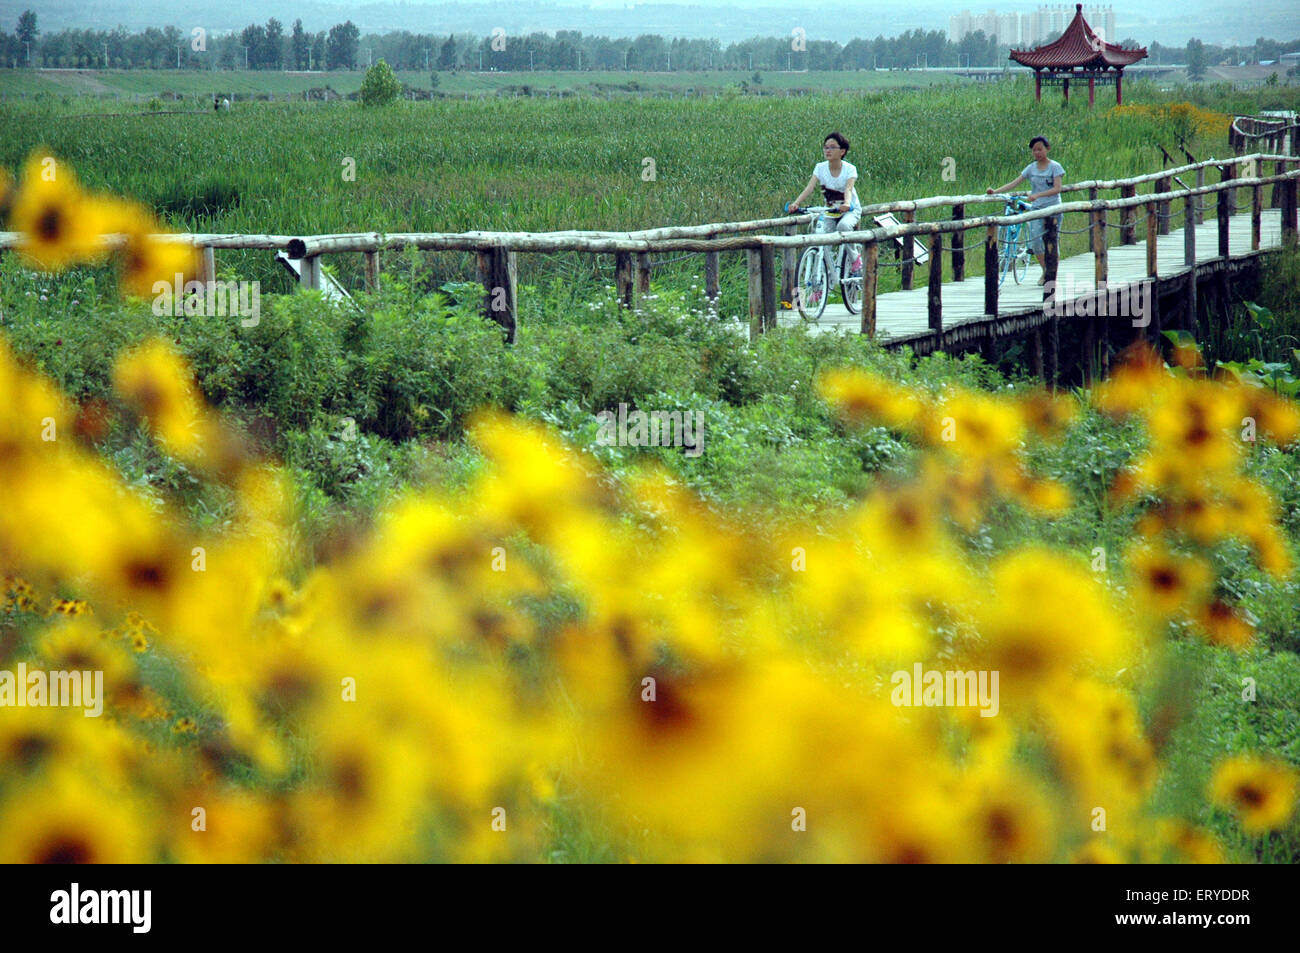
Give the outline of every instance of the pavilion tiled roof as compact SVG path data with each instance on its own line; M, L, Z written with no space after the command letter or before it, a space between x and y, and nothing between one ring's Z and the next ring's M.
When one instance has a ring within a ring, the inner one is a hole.
M1037 69L1061 69L1082 68L1103 69L1131 65L1148 56L1146 48L1127 50L1118 45L1106 42L1092 30L1082 16L1082 4L1076 4L1076 14L1059 39L1049 44L1029 51L1011 50L1010 58L1025 66Z

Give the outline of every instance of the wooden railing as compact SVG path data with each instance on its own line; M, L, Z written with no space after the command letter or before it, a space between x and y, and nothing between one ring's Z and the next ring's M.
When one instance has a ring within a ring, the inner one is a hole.
M966 216L966 206L1004 202L1003 195L935 196L863 206L863 217L901 212L902 223L845 233L797 234L798 227L816 217L805 214L748 221L665 227L631 232L569 231L556 232L362 233L311 236L196 234L158 236L190 243L202 250L201 281L214 281L216 249L263 249L280 251L302 262L300 282L306 288L320 288L320 256L343 253L363 253L367 287L379 286L381 252L406 248L476 252L479 278L485 289L484 314L501 324L512 341L517 327L517 254L570 251L614 256L618 296L629 307L638 293L648 291L652 252L691 252L705 255L705 295L717 301L720 253L746 252L751 335L774 328L779 301L793 301L797 253L808 246L852 243L864 246L861 333L874 335L881 246L901 245L901 287L911 290L913 279L912 245L916 237L925 236L931 246L927 279L929 328L940 338L943 333L942 300L944 235L952 235L949 250L953 280L965 280L965 232L983 229L984 314L998 315L997 231L1001 226L1045 219L1045 262L1049 279L1054 278L1058 260L1057 215L1088 215L1089 244L1095 255L1098 284L1107 281L1108 214L1119 212L1120 245L1136 244L1138 210L1145 211L1148 275L1156 276L1157 235L1168 234L1171 204L1182 200L1189 225L1202 221L1198 196L1217 194L1218 258L1228 258L1228 219L1235 211L1238 190L1251 190L1252 249L1259 249L1262 188L1272 185L1272 206L1282 208L1283 244L1296 243L1298 169L1287 171L1300 157L1254 153L1225 160L1214 159L1123 179L1086 181L1063 186L1062 193L1087 192L1088 200L1067 202L1017 215ZM951 219L916 221L918 212L951 207ZM1195 265L1195 232L1185 229L1185 264ZM1196 187L1171 189L1174 177L1195 171ZM1275 174L1238 176L1272 162ZM0 249L16 245L19 235L2 233ZM1216 167L1220 182L1205 185L1204 172ZM1138 186L1154 182L1154 193L1138 194ZM1119 198L1101 199L1099 192L1118 190ZM1054 293L1050 279L1045 285L1045 305Z
M1240 153L1249 148L1263 147L1275 153L1285 153L1289 142L1291 156L1300 156L1300 122L1279 117L1245 116L1235 116L1229 131L1229 143L1234 152Z

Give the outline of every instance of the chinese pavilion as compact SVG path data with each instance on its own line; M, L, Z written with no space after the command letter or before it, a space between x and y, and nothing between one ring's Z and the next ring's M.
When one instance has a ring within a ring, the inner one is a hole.
M1063 87L1064 100L1068 102L1071 79L1087 79L1089 104L1094 105L1096 84L1106 85L1113 82L1116 88L1116 104L1122 104L1122 76L1124 67L1132 65L1148 55L1146 48L1128 50L1106 41L1089 26L1083 17L1081 4L1076 4L1076 15L1059 38L1051 43L1033 50L1023 51L1014 50L1009 54L1011 59L1035 71L1035 100L1041 100L1042 85L1059 85Z

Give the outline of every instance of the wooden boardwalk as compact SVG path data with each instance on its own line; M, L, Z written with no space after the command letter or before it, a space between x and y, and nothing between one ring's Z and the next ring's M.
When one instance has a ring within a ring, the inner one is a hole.
M945 338L978 341L989 333L985 327L1013 319L1027 329L1047 322L1043 305L1043 287L1036 284L1043 270L1034 262L1020 285L1009 274L999 289L997 319L984 313L984 276L979 274L959 282L945 280L942 287L942 319ZM921 353L934 349L934 333L928 326L928 295L924 266L918 268L914 289L877 295L877 339L887 346L911 345ZM1124 287L1147 280L1147 247L1145 238L1129 245L1118 244L1118 229L1108 228L1108 291L1122 295ZM1056 313L1066 310L1066 298L1088 297L1096 292L1094 255L1090 252L1061 259L1058 265ZM1157 237L1157 267L1161 284L1189 273L1185 260L1185 237L1181 227ZM1196 261L1207 273L1218 266L1218 224L1211 207L1203 224L1195 226ZM835 292L820 320L809 329L816 334L829 331L859 333L861 316L848 314ZM1246 261L1259 255L1251 249L1251 215L1248 209L1229 218L1230 259ZM1262 209L1260 251L1281 248L1281 209ZM777 315L780 326L796 326L803 322L797 311L782 311ZM967 247L968 260L983 253L983 241ZM944 261L945 273L950 271L950 261ZM949 249L945 247L944 258L949 259Z

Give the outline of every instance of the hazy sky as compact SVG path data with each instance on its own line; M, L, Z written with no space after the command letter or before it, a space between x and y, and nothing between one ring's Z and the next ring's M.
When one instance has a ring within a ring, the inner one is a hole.
M462 0L448 3L437 0L374 0L349 3L336 0L224 0L219 5L206 0L0 0L0 28L12 31L20 12L29 7L37 12L42 30L81 28L109 29L121 23L134 31L148 26L204 24L217 31L234 29L275 16L287 25L300 16L309 30L320 30L349 18L365 32L405 29L415 32L479 32L499 23L512 31L571 29L614 36L651 32L687 37L711 36L726 41L787 32L791 23L806 26L809 37L897 35L911 29L948 31L949 17L964 10L1030 13L1041 5L1033 0L909 0L901 4L882 0L844 0L830 5L821 0L551 0ZM1281 40L1300 39L1300 0L1132 0L1113 4L1118 37L1180 46L1193 36L1214 43L1249 44L1260 36Z

